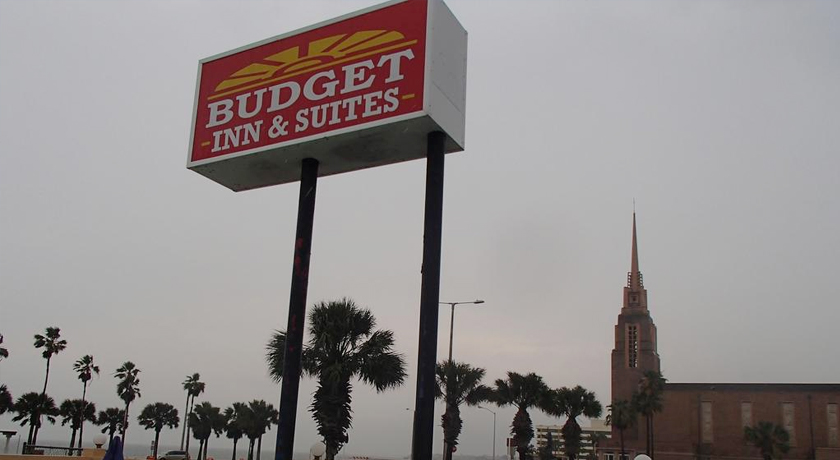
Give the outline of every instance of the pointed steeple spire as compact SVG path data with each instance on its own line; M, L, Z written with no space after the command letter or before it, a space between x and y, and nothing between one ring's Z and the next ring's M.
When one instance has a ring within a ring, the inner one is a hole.
M635 310L639 309L643 311L647 310L647 295L642 275L639 268L638 249L635 210L633 216L632 242L631 259L631 268L627 275L627 284L624 288L624 296L623 309L630 308Z
M639 269L636 226L636 216L634 210L633 217L632 242L631 261L631 269L628 275L628 286L631 291L638 291L643 288L642 276Z

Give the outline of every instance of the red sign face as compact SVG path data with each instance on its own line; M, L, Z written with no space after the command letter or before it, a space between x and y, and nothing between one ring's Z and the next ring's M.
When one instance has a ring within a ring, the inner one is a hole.
M423 98L426 36L426 0L409 0L299 34L256 46L205 62L201 66L191 152L191 162L221 157L314 136L323 136L331 132L417 112L423 109Z

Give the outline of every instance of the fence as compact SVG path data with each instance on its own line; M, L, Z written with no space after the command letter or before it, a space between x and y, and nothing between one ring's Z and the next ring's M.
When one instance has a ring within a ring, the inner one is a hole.
M31 445L24 443L22 451L22 454L27 455L65 456L82 456L82 449L65 447Z

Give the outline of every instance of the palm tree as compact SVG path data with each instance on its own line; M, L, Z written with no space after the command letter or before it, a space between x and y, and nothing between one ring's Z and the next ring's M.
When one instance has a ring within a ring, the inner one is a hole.
M590 460L598 460L598 451L603 441L607 440L608 438L606 434L602 432L595 431L590 433L590 441L592 444L593 448L590 454Z
M109 408L104 411L99 412L96 424L99 425L104 426L101 431L103 434L108 433L109 435L109 446L113 438L115 433L122 431L123 424L125 423L126 419L125 410L118 408Z
M199 452L196 460L205 460L207 455L207 448L210 436L214 433L217 437L224 431L225 425L225 419L220 409L205 401L196 406L193 412L189 414L190 422L192 429L193 436L200 441Z
M96 420L96 411L95 404L91 403L87 404L81 399L68 399L63 401L59 408L59 414L62 418L62 426L69 423L71 427L70 449L75 447L77 429L78 431L85 420L95 422Z
M567 416L567 420L561 430L566 454L570 460L575 460L580 450L582 430L576 419L582 415L589 418L598 418L602 413L603 409L594 392L589 391L579 385L571 389L566 387L555 390L551 390L546 394L545 410L548 414L557 417Z
M654 414L663 411L663 403L662 401L666 380L660 372L649 370L644 372L643 376L639 383L639 390L633 394L632 402L637 413L644 416L646 421L646 452L653 460L654 456L654 426L653 422Z
M0 385L0 414L2 414L13 409L14 403L12 396L8 389L6 385Z
M252 460L256 441L261 435L255 415L250 405L246 405L243 403L236 403L238 404L242 404L237 411L237 424L242 428L243 434L249 441L248 447L247 460Z
M164 426L171 428L177 428L180 422L177 409L172 405L165 403L156 402L156 403L145 406L138 417L138 421L140 425L147 429L153 429L155 433L153 457L157 458L159 435Z
M12 410L18 414L11 420L16 422L20 421L21 426L30 426L27 442L28 445L33 445L37 443L37 437L38 431L41 426L41 417L45 416L50 423L55 423L58 412L54 399L43 393L30 392L21 395L15 403Z
M238 402L224 410L224 415L227 421L226 427L225 429L227 438L232 439L233 441L233 448L231 460L236 460L236 456L237 444L244 434L243 422L242 418L247 406L243 403Z
M507 380L497 379L495 383L494 402L501 407L511 405L518 408L511 427L511 431L521 460L531 460L530 443L534 435L533 425L527 410L534 408L538 408L542 410L545 397L549 389L541 377L533 373L523 375L509 371Z
M555 448L555 444L550 430L548 430L546 434L546 443L543 447L538 450L538 456L539 460L555 460L554 454Z
M243 412L244 417L244 421L243 425L245 433L249 439L249 460L254 459L254 445L256 441L256 459L259 460L261 455L261 440L264 433L273 425L278 423L279 413L271 404L267 404L264 400L253 400L247 405L247 410Z
M492 389L480 383L485 374L485 370L481 368L474 368L466 363L446 361L436 364L436 398L445 400L446 410L442 417L442 425L444 433L444 460L451 460L453 451L458 443L458 438L462 429L462 420L460 416L460 405L465 403L469 406L475 406L490 399L492 395Z
M90 381L94 373L98 376L100 371L99 367L94 364L92 355L85 355L74 363L73 369L74 368L83 384L83 393L82 398L83 406L86 401L86 390L88 382ZM78 449L82 447L84 419L79 427Z
M402 356L393 350L394 341L393 332L389 330L374 330L376 323L374 316L369 310L358 306L350 299L345 298L337 301L321 302L315 305L309 315L309 327L310 339L302 353L302 368L305 373L319 380L310 409L326 445L326 460L332 460L348 439L347 431L352 422L351 398L352 386L349 381L355 377L374 387L378 393L402 385L405 378L405 362ZM285 332L276 331L266 348L270 374L278 383L282 377L286 338Z
M205 383L200 381L200 373L195 373L191 375L188 375L186 379L182 384L184 389L187 393L187 398L185 406L185 414L189 414L192 413L192 406L196 397L205 391ZM183 426L181 442L181 449L188 451L189 449L189 436L185 436L189 429L190 419L187 415Z
M779 453L787 453L789 450L789 433L782 427L769 422L760 421L755 427L744 427L744 439L759 449L764 460L772 460Z
M140 381L137 375L141 372L131 361L125 361L122 366L117 369L114 375L118 380L117 389L117 394L125 403L125 418L122 425L122 446L124 446L126 441L126 434L128 423L129 409L130 405L137 397L141 397L139 386Z
M7 348L0 346L0 361L2 361L2 359L7 358L9 355ZM4 335L0 334L0 345L2 345L3 341L3 336Z
M44 348L42 355L45 360L46 358L46 371L45 382L42 394L46 394L50 365L51 357L57 354L65 349L67 345L67 341L62 339L60 341L60 328L56 327L47 327L45 331L45 335L35 334L34 337L35 340L34 345L37 349Z
M608 407L609 413L606 418L606 424L612 426L619 431L620 447L620 456L619 460L624 460L626 455L624 445L624 431L635 425L637 417L634 407L628 400L615 400Z

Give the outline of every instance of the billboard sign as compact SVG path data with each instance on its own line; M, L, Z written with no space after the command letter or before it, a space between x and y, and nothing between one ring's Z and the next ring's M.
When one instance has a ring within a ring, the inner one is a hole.
M328 175L424 157L427 133L440 130L447 134L446 153L463 150L466 80L466 32L441 0L406 0L387 3L199 61L188 168L236 191L296 181L300 178L300 161L305 158L319 159L319 175Z

